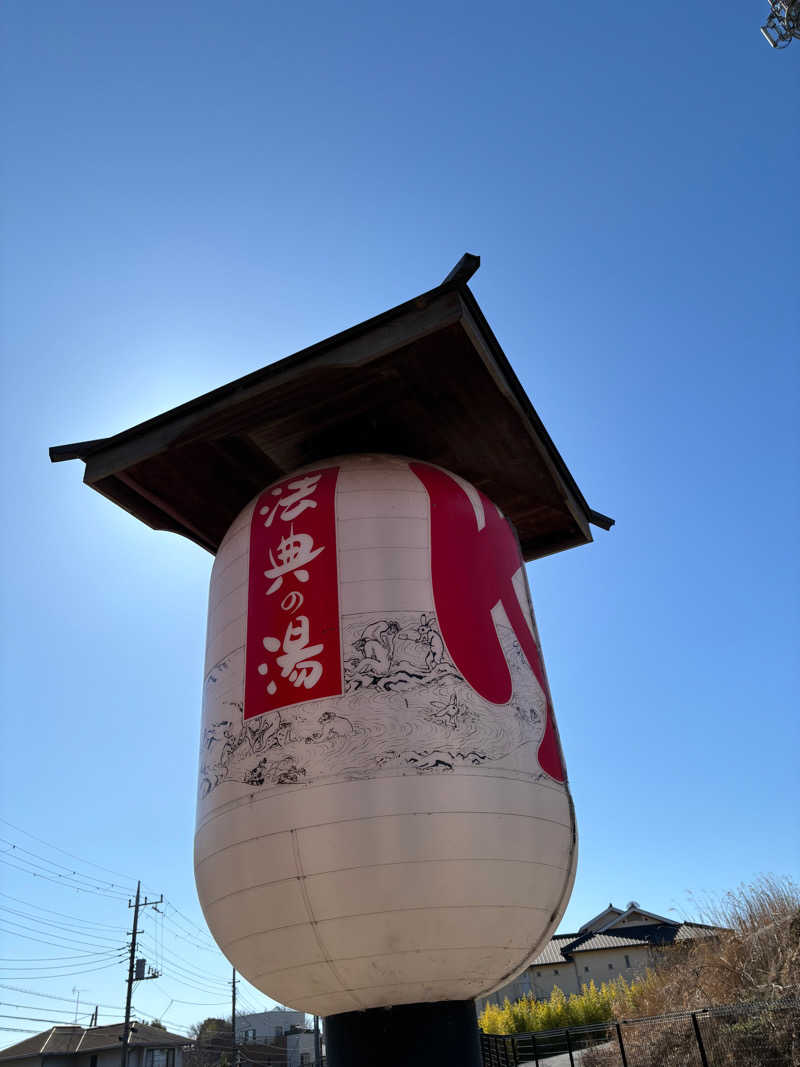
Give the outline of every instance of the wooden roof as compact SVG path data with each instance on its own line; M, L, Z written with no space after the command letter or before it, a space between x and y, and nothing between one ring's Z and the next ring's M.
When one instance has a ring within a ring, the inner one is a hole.
M466 478L493 500L516 526L525 558L529 560L591 541L590 523L609 529L614 521L590 509L530 402L466 283L480 260L466 255L442 285L382 314L112 437L53 447L49 452L53 462L79 458L86 463L84 481L151 527L182 534L213 553L238 512L266 485L298 468L337 455L365 452L401 454L440 465Z

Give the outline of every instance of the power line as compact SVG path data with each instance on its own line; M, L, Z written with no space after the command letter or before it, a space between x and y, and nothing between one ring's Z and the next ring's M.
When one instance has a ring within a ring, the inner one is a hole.
M132 886L135 880L129 876L102 866L91 861L78 856L50 843L11 823L7 819L0 818L0 822L25 835L53 850L94 867L115 875L124 879Z
M37 980L40 978L61 978L98 972L118 965L122 962L121 958L101 966L68 971L44 975L37 975ZM3 978L12 980L16 978L31 980L31 976L26 974L16 975L2 975Z
M192 961L182 956L177 950L172 949L165 953L165 959L170 959L184 965L187 970L194 971L199 978L206 981L228 985L227 981L221 979L217 979L201 971L193 965ZM152 934L148 931L144 931L142 935L150 941L154 940ZM221 960L222 955L219 953Z
M165 902L166 906L170 908L187 923L208 940L216 947L216 943L211 936L208 930L201 927L190 919L182 912L168 899Z
M109 959L109 953L105 952L84 952L77 956L0 956L0 964L42 964L42 962L50 962L53 966L57 965L60 960L67 959L73 964L78 959L100 958L105 959ZM39 967L27 968L27 967L20 970L46 971L47 967Z
M222 1004L227 1004L227 998L217 1001L210 1002L206 1001L202 1002L191 1002L170 997L171 1003L174 1003L189 1006L213 1007ZM161 989L165 996L169 996L169 992ZM166 1010L169 1010L169 1004L168 1006Z
M11 850L19 851L67 872L78 877L85 877L70 867L59 863L45 856L42 856L6 838L0 837L0 841L10 846ZM94 878L96 879L86 879L96 882L102 882L113 888L125 888L104 879Z
M17 1021L34 1021L48 1023L52 1025L66 1025L62 1021L39 1017L30 1017L10 1015L0 1013L0 1018L13 1019ZM91 1016L92 1012L84 1012L79 1013L79 1017L84 1017Z
M61 930L67 930L78 934L83 938L87 938L107 944L115 943L109 935L99 935L93 934L86 930L30 915L2 904L0 904L0 911L23 918L28 922ZM17 925L23 925L13 920L0 918L0 920ZM119 934L124 933L119 927Z
M10 985L4 983L0 983L0 988L10 990L39 998L55 1000L72 1004L75 1001L73 997L60 996L56 994L37 991ZM118 1005L101 1004L97 1007L107 1008L116 1012L120 1012L124 1009Z
M0 891L0 896L18 903L37 911L41 911L49 914L68 919L72 922L91 926L94 928L103 928L112 929L121 933L125 928L117 924L100 923L92 920L88 920L73 916L34 904L30 902Z
M62 1009L39 1005L17 1004L0 1001L0 1006L11 1007L22 1010L50 1010L48 1011L74 1016L75 1012L74 1007L69 1009L65 1008ZM80 1015L88 1015L93 1014L92 1012L84 1012Z
M42 977L41 973L30 973L33 972L52 971L52 970L78 966L77 962L74 961L69 964L63 964L53 963L49 965L31 966L19 966L17 965L0 967L0 972L3 972L2 976L6 977L5 972L12 971L17 972L16 977L34 980ZM84 961L88 965L90 964L122 961L122 957L116 957L113 961L107 956Z
M223 981L194 970L190 965L186 967L175 961L171 954L164 952L163 961L166 975L171 973L181 982L207 994L213 995L221 991L218 987L227 984ZM150 940L147 935L144 939L148 944Z
M50 881L68 888L74 889L78 892L84 892L106 897L110 899L125 899L124 894L113 893L91 888L84 885L73 884L71 880L66 876L54 876L54 872L46 873L38 873L9 860L0 858L0 863L27 874L33 877Z
M105 893L110 896L125 896L124 887L85 875L64 866L5 839L0 838L5 843L10 845L9 849L3 850L4 855L13 854L13 859L45 872L51 876L69 881L87 882L93 891ZM59 868L67 873L62 874L54 868ZM97 885L98 881L106 885ZM34 859L27 859L28 855ZM50 866L41 865L46 864Z
M14 936L57 947L62 947L70 948L75 946L85 949L96 949L100 946L87 942L83 942L71 938L67 935L61 935L51 934L49 940L44 940L29 934L23 933L13 929L2 931ZM13 927L24 925L14 920L3 918L2 922ZM110 951L118 947L113 942L109 942L104 946ZM67 944L55 945L56 939ZM47 931L36 931L39 933L47 933Z

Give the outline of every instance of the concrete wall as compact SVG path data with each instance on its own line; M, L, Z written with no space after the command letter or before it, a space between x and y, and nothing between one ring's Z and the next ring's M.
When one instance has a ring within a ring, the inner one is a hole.
M556 985L567 996L579 992L579 981L575 966L571 961L548 966L536 966L529 968L530 980L534 996L537 1000L548 999Z
M581 986L593 980L598 988L604 982L622 977L629 982L643 974L652 961L652 949L648 946L635 946L627 948L595 950L575 953L574 962L530 968L511 983L487 997L480 998L475 1002L478 1013L484 1010L487 1003L503 1004L506 997L512 1002L531 993L538 1000L548 1000L554 987L558 986L566 996L580 992Z
M601 983L623 976L627 982L643 974L651 960L651 949L647 946L635 946L627 948L597 950L575 953L579 982L588 984L592 979L598 987Z
M549 999L553 988L557 985L567 996L579 992L576 970L573 963L564 962L557 965L530 967L514 980L488 996L476 999L476 1010L480 1014L489 1002L502 1006L506 997L511 1003L527 995L532 995L538 1000Z

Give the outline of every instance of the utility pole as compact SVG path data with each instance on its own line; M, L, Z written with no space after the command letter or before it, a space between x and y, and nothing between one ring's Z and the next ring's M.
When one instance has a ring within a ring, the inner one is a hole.
M232 976L232 1033L231 1037L232 1043L232 1067L239 1067L239 1056L237 1039L236 1018L236 969L233 967Z
M319 1016L314 1015L314 1067L321 1067L322 1058L321 1053L320 1028L320 1023Z
M141 907L154 906L163 902L163 893L157 901L150 901L146 896L143 902L141 896L141 884L139 880L134 903L128 900L128 907L134 909L133 923L131 937L124 1024L123 1033L120 1039L122 1043L121 1054L121 1067L127 1067L131 1008L133 982L159 977L159 973L151 967L150 973L145 974L145 959L137 960L136 955L139 911Z

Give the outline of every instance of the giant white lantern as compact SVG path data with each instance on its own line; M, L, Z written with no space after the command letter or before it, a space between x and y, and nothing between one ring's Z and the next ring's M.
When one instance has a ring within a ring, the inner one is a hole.
M198 892L209 925L223 952L246 979L278 1001L324 1016L374 1007L473 998L499 986L522 970L554 930L568 901L576 864L575 824L523 564L513 529L489 499L459 477L424 462L366 454L320 462L268 487L239 514L221 544L211 577L195 861Z

